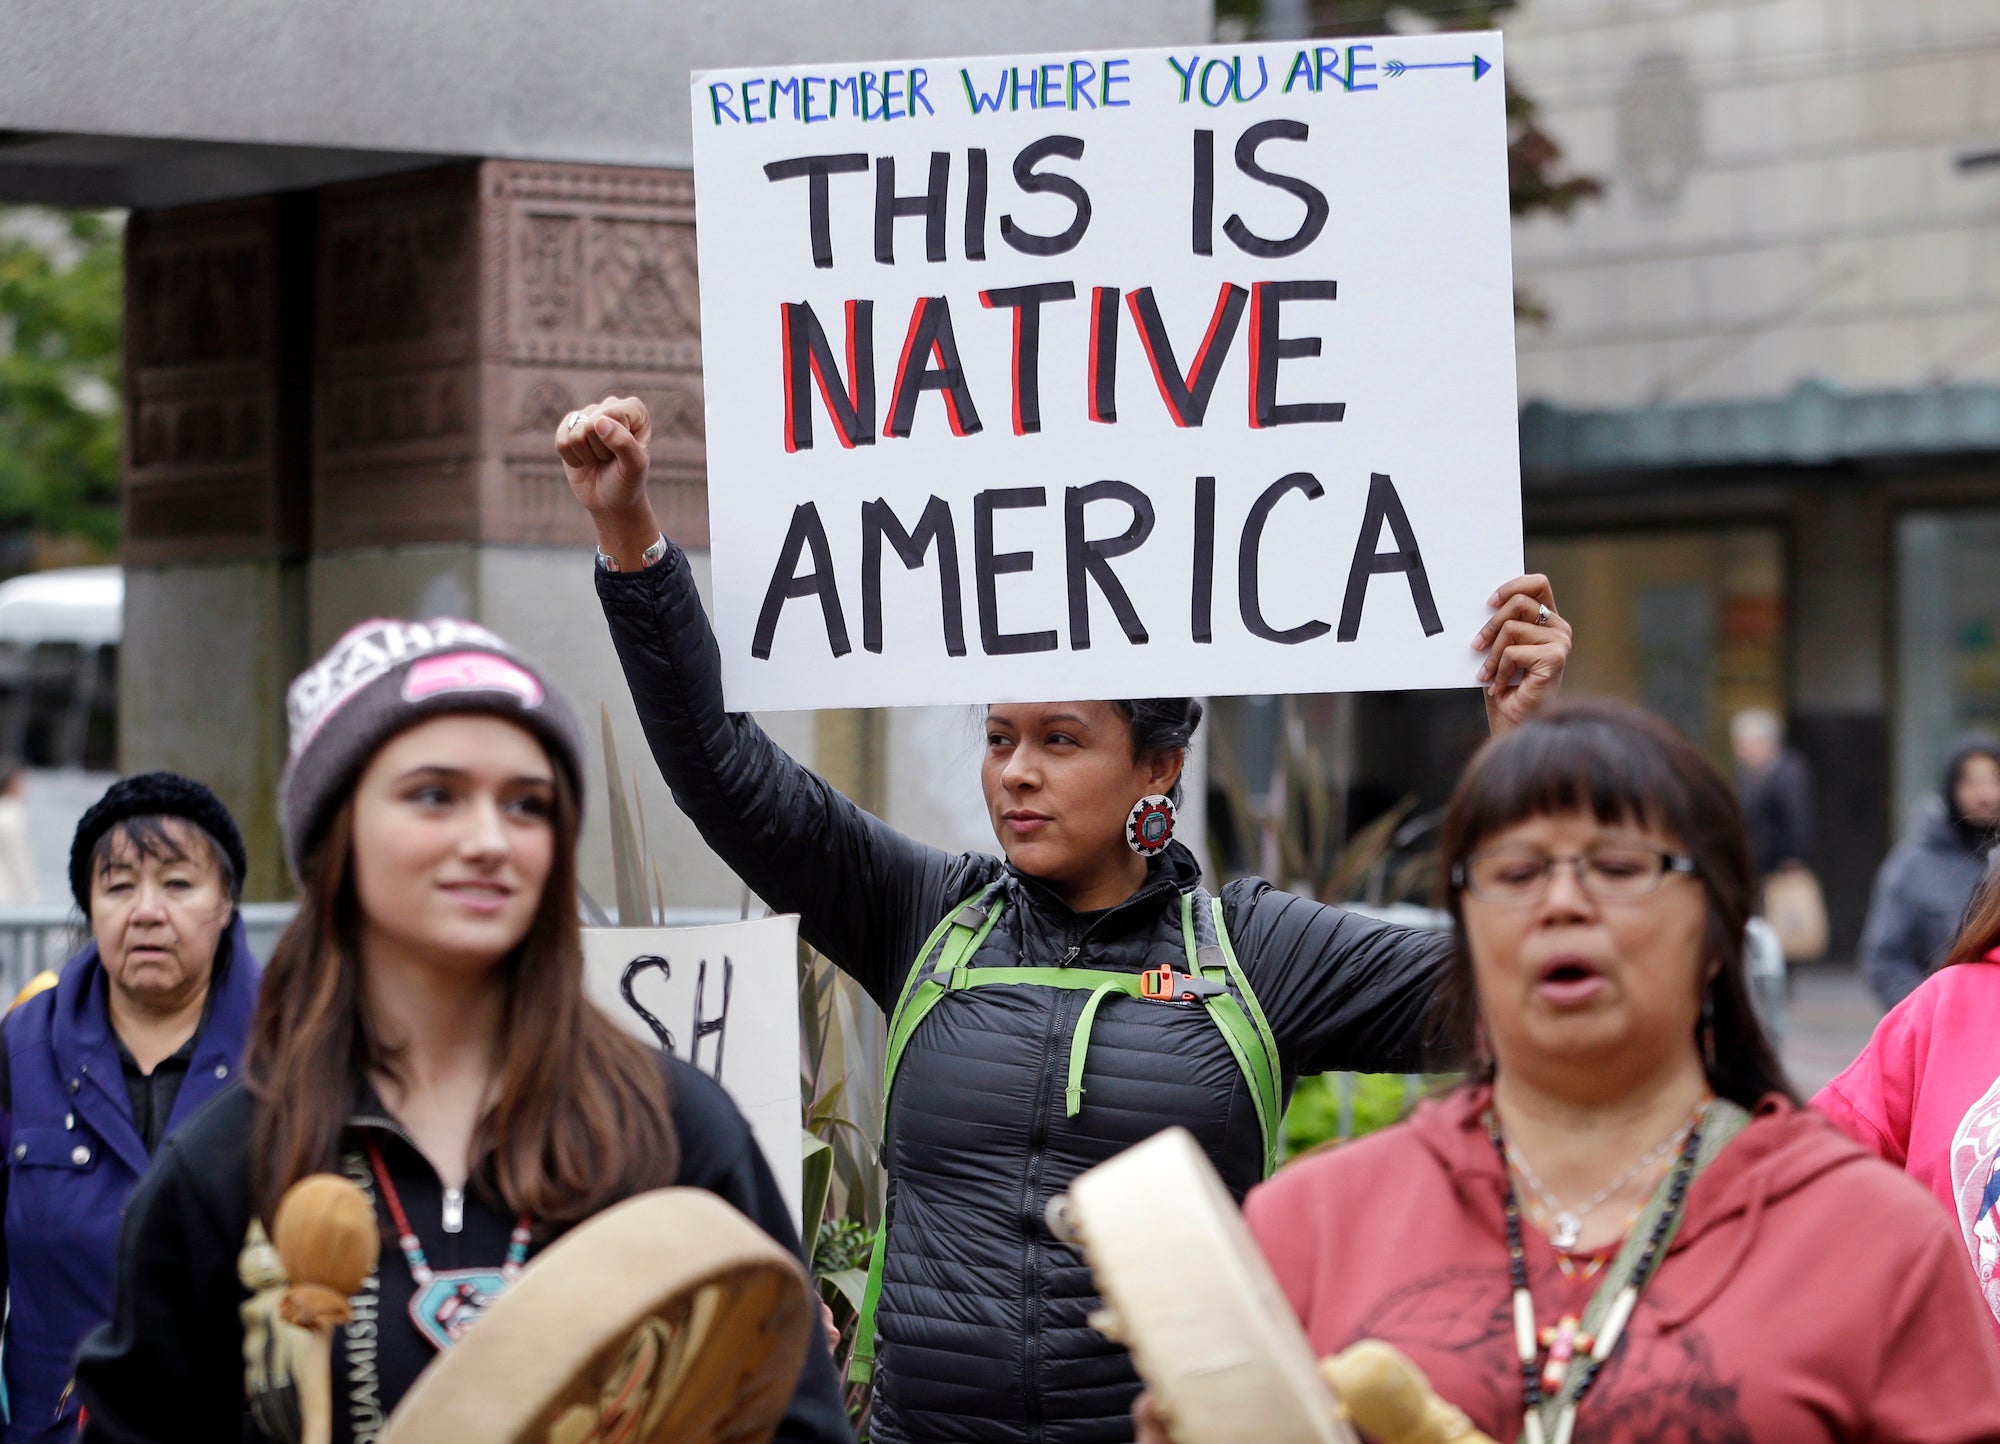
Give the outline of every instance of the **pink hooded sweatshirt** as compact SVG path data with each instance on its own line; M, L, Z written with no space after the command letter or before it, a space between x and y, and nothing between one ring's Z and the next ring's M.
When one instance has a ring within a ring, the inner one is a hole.
M1813 1104L1847 1135L1924 1185L1944 1206L1996 1328L2000 1332L2000 1088L2000 962L1956 964L1931 975L1881 1021L1863 1054L1814 1098Z
M1684 1223L1577 1416L1578 1444L1805 1444L1835 1440L1903 1444L2000 1440L2000 1355L1948 1224L1920 1189L1843 1139L1819 1117L1772 1096L1690 1188ZM1362 1338L1381 1338L1402 1349L1478 1427L1504 1444L1519 1437L1524 1410L1513 1338L1503 1205L1505 1176L1480 1119L1489 1090L1468 1087L1422 1107L1409 1122L1289 1167L1249 1196L1245 1215L1318 1353L1333 1353ZM1524 1229L1530 1285L1541 1325L1582 1309L1598 1280L1564 1278L1548 1241L1530 1226Z

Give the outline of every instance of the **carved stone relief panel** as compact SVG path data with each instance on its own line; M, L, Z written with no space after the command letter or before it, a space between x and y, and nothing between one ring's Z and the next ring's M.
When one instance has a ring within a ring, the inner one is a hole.
M658 502L690 543L706 543L691 177L686 173L491 162L330 189L320 196L314 447L315 544L322 549L441 539L454 525L456 539L553 544L587 544L589 524L570 499L549 441L564 414L613 390L641 395L657 407ZM408 491L398 503L390 476Z
M699 340L699 303L693 227L689 223L598 217L589 228L591 274L588 294L593 328L599 335L663 342Z
M668 534L689 545L706 545L707 533L703 402L699 375L669 374L663 377L589 369L553 373L541 368L488 368L493 396L507 395L508 425L502 444L504 489L489 512L489 538L523 543L586 544L593 536L587 519L576 505L550 445L557 428L571 411L609 396L636 396L645 402L653 422L651 489L656 509Z
M692 179L688 172L487 161L481 168L484 277L485 445L481 535L497 543L588 544L589 523L573 502L550 445L555 428L570 411L610 394L640 396L654 414L653 489L656 510L677 541L705 546L707 535L698 291L694 244Z
M518 256L520 267L520 294L524 323L535 333L552 333L577 329L581 322L582 282L581 268L583 223L576 217L567 215L531 214L524 216Z
M464 539L477 535L478 349L480 266L476 170L466 165L329 188L320 193L318 214L317 319L313 359L315 404L313 482L315 547L320 550Z
M296 552L304 547L301 456L281 443L284 422L295 426L300 410L286 398L301 382L280 365L284 281L295 277L284 249L295 244L277 197L242 202L134 212L127 230L124 436L125 558L139 564L267 557Z

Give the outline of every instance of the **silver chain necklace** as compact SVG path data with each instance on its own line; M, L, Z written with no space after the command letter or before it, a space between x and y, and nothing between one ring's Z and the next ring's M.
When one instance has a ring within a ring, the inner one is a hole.
M1698 1109L1672 1136L1662 1142L1590 1198L1573 1209L1567 1208L1549 1191L1511 1141L1505 1143L1505 1156L1554 1221L1556 1231L1549 1237L1554 1248L1566 1253L1574 1250L1580 1238L1585 1218L1622 1188L1680 1146L1704 1109Z

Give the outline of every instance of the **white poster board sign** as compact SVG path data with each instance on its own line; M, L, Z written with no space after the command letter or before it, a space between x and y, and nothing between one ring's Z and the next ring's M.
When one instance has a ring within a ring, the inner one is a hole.
M795 1218L800 1214L802 1191L800 1064L796 915L783 915L730 924L663 928L584 928L586 993L648 1047L664 1046L722 1084L748 1120Z
M714 604L731 709L1470 686L1480 658L1469 648L1493 588L1522 569L1504 86L1498 35L1456 35L698 72L692 82Z

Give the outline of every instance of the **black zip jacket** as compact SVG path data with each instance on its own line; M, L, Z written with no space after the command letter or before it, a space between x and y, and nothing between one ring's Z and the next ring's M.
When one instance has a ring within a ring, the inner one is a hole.
M900 1062L887 1127L889 1239L881 1300L873 1431L877 1444L940 1441L1070 1444L1131 1440L1129 1406L1138 1386L1125 1353L1087 1326L1097 1302L1087 1267L1046 1231L1044 1207L1075 1175L1172 1123L1191 1129L1238 1198L1261 1177L1261 1133L1250 1089L1222 1036L1201 1005L1108 997L1089 1037L1081 1112L1068 1117L1063 1096L1069 1045L1086 993L1069 989L993 986L948 994L918 1028ZM665 560L639 573L598 573L597 587L647 739L676 800L710 845L771 908L800 913L804 935L890 1010L926 936L953 906L1000 877L1008 904L972 966L1063 966L1137 972L1163 965L1185 970L1179 900L1200 878L1192 853L1172 843L1132 899L1085 919L1046 887L987 854L948 855L894 831L788 757L747 716L723 710L717 648L683 554L671 547ZM1227 931L1279 1045L1286 1095L1299 1075L1334 1070L1413 1071L1422 1065L1425 1013L1447 942L1443 937L1387 925L1280 892L1253 878L1222 890ZM1172 1201L1162 1200L1162 1238L1171 1238Z
M129 1204L122 1234L112 1321L85 1338L77 1362L77 1386L87 1413L86 1444L263 1444L246 1410L239 1306L248 1296L236 1273L251 1215L249 1149L255 1102L245 1087L232 1084L167 1140ZM404 1258L390 1235L352 1321L334 1336L334 1433L335 1444L368 1444L434 1352L406 1312L414 1287ZM662 1056L682 1158L678 1184L714 1192L797 1255L800 1247L794 1221L744 1119L718 1084L687 1064ZM446 1193L430 1165L371 1095L352 1117L342 1146L352 1172L367 1141L375 1142L431 1267L439 1271L497 1265L504 1259L515 1219L479 1186L464 1191L460 1231L446 1233ZM807 1359L777 1439L802 1444L853 1444L840 1388L816 1318Z

